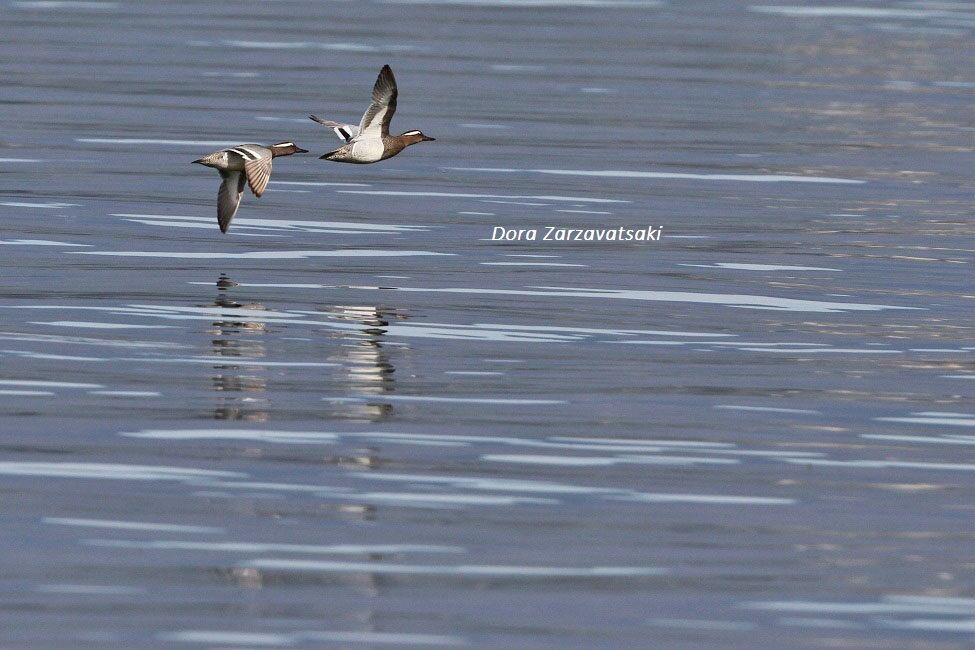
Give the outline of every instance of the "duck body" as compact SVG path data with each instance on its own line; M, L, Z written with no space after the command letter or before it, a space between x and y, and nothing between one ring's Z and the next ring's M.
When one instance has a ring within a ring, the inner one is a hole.
M359 164L367 164L381 161L396 155L409 145L422 140L407 141L408 134L398 136L387 136L379 138L364 139L350 142L338 149L319 157L326 160ZM423 136L428 140L434 139Z
M298 147L292 142L281 142L268 147L257 144L243 144L214 152L192 162L217 169L221 176L222 182L218 191L218 222L221 232L226 233L233 218L238 210L246 182L255 196L259 198L265 191L270 178L273 158L308 151Z
M436 139L428 136L417 130L411 130L399 135L390 135L389 125L396 108L398 93L396 82L390 67L386 64L380 71L372 92L372 101L362 118L359 125L345 124L323 119L312 115L309 118L333 130L338 137L346 142L344 146L323 155L319 158L332 161L360 164L374 163L395 156L408 146L423 141L432 141Z

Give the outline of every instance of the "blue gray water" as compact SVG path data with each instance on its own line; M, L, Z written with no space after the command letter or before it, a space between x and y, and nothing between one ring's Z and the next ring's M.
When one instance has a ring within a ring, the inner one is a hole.
M490 648L970 647L975 633L975 342L971 317L975 7L966 2L870 2L764 6L733 2L411 0L364 2L5 2L0 9L3 88L0 94L0 495L0 644L5 648L268 648L468 646ZM306 114L356 122L383 63L392 64L400 84L396 130L418 128L437 138L376 166L338 165L316 159L338 142ZM293 140L313 154L277 159L269 191L258 201L248 191L228 236L215 227L217 173L188 163L226 144ZM489 241L495 228L657 227L663 236L653 243Z

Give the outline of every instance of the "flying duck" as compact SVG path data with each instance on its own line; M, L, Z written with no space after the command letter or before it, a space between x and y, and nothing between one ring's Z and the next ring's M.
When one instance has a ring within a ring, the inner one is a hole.
M410 145L423 141L432 141L436 139L425 135L420 130L411 130L398 135L389 135L390 121L395 111L398 93L395 78L389 65L384 65L379 74L372 92L372 101L362 118L359 125L344 124L310 115L311 119L333 130L339 138L345 141L345 145L320 157L322 159L340 162L364 164L377 162L394 156Z
M214 152L192 162L217 169L221 176L222 182L218 192L218 201L217 206L218 222L221 232L226 233L232 220L238 209L244 189L245 179L255 197L260 197L264 192L268 184L271 172L273 158L298 153L308 153L291 142L281 142L267 147L256 144L244 144Z

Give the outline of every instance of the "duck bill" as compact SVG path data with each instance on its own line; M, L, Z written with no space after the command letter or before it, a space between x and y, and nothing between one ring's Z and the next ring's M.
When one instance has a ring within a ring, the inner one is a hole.
M421 141L435 141L436 139L432 137L426 136L424 135L421 139Z
M200 158L202 159L198 159L191 162L191 164L204 164L204 159Z
M310 151L301 148L297 148L296 146L296 150L295 153L307 153Z

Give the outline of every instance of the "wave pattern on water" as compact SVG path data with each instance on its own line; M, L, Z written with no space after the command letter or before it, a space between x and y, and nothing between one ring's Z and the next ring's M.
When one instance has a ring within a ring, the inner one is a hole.
M551 175L561 175L609 178L658 179L672 179L780 183L788 182L801 183L864 184L863 180L813 176L770 174L707 174L614 170L586 170L540 169L488 168L458 167L449 167L448 170L491 173L533 173Z

